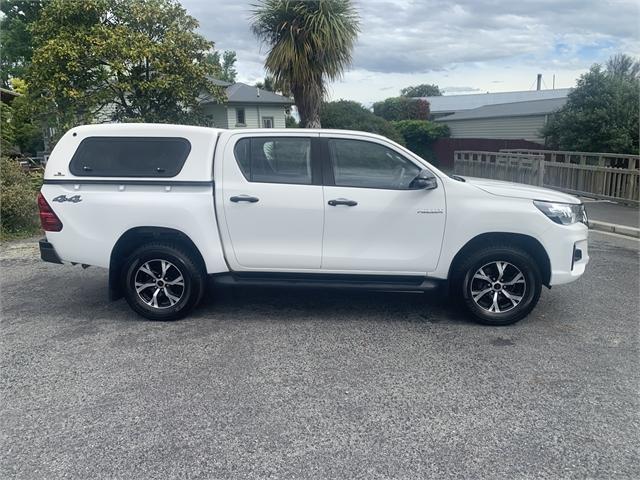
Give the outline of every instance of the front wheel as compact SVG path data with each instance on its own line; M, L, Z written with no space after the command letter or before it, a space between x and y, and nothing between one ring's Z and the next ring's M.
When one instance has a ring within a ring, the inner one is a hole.
M470 256L458 270L458 280L463 300L467 309L479 323L499 326L513 324L528 315L537 303L541 292L542 283L540 271L534 259L527 252L516 247L503 246L486 247Z
M132 309L145 318L158 321L176 320L185 316L196 306L204 292L205 284L205 276L196 259L187 251L177 246L160 243L153 243L141 247L135 251L125 260L122 279L125 298Z

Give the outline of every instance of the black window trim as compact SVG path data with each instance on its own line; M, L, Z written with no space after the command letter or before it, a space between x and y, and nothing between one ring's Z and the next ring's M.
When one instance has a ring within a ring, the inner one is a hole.
M191 143L187 138L181 137L151 136L104 136L97 135L83 138L76 148L72 157L69 163L69 169L70 173L77 177L96 177L119 178L156 178L161 179L174 178L180 174L191 152L192 147ZM86 171L81 166L78 171L74 162L82 163L78 155L84 142L95 139L106 140L125 140L160 141L174 140L186 145L186 153L177 166L175 173L171 175L147 174L143 173L139 174L123 174L123 172L111 173L98 173L91 171Z
M316 136L297 135L293 136L285 135L270 135L242 135L234 142L232 150L236 166L244 179L249 183L267 184L288 185L311 186L323 186L323 177L322 166L320 163L321 158L320 145L320 139ZM284 182L264 181L257 181L249 179L241 169L237 158L235 154L236 145L242 140L247 139L255 139L296 139L298 138L310 140L311 179L311 183Z
M402 158L420 169L428 169L423 165L416 162L409 158L403 153L399 152L390 146L383 143L364 138L343 137L329 136L322 136L320 139L323 145L323 161L322 163L324 186L333 186L341 188L351 188L394 191L416 191L416 190L405 188L387 188L360 186L352 186L336 185L335 180L335 175L333 165L331 158L332 153L329 144L329 140L347 140L364 142L382 146L391 150Z

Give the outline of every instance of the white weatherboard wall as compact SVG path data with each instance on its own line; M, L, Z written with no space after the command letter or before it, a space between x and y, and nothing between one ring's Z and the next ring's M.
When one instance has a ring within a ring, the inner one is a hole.
M211 126L218 128L228 128L227 113L227 108L225 105L217 104L207 104L204 108L205 115L210 116L212 125Z
M446 123L450 128L451 138L484 138L507 139L523 139L538 142L543 142L540 131L546 123L546 115L536 115L534 116L500 117L496 118L474 119L466 119L447 121L441 120L442 123Z
M236 127L236 108L244 108L245 112L245 128L262 128L262 117L272 117L274 120L274 128L285 128L285 108L280 105L276 105L272 106L268 105L252 105L239 105L229 106L227 111L229 128L244 128L242 127Z

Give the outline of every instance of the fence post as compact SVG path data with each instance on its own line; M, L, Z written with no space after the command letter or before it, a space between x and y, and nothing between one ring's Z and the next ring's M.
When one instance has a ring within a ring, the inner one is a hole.
M540 156L538 159L538 165L537 186L543 187L544 183L544 165L545 163L544 156Z

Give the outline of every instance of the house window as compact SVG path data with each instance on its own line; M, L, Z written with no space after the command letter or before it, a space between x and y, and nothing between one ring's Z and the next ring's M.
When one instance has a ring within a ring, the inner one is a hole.
M265 128L274 128L274 118L272 117L263 117L262 120L262 127Z
M245 117L245 109L243 108L236 108L236 126L246 126Z

